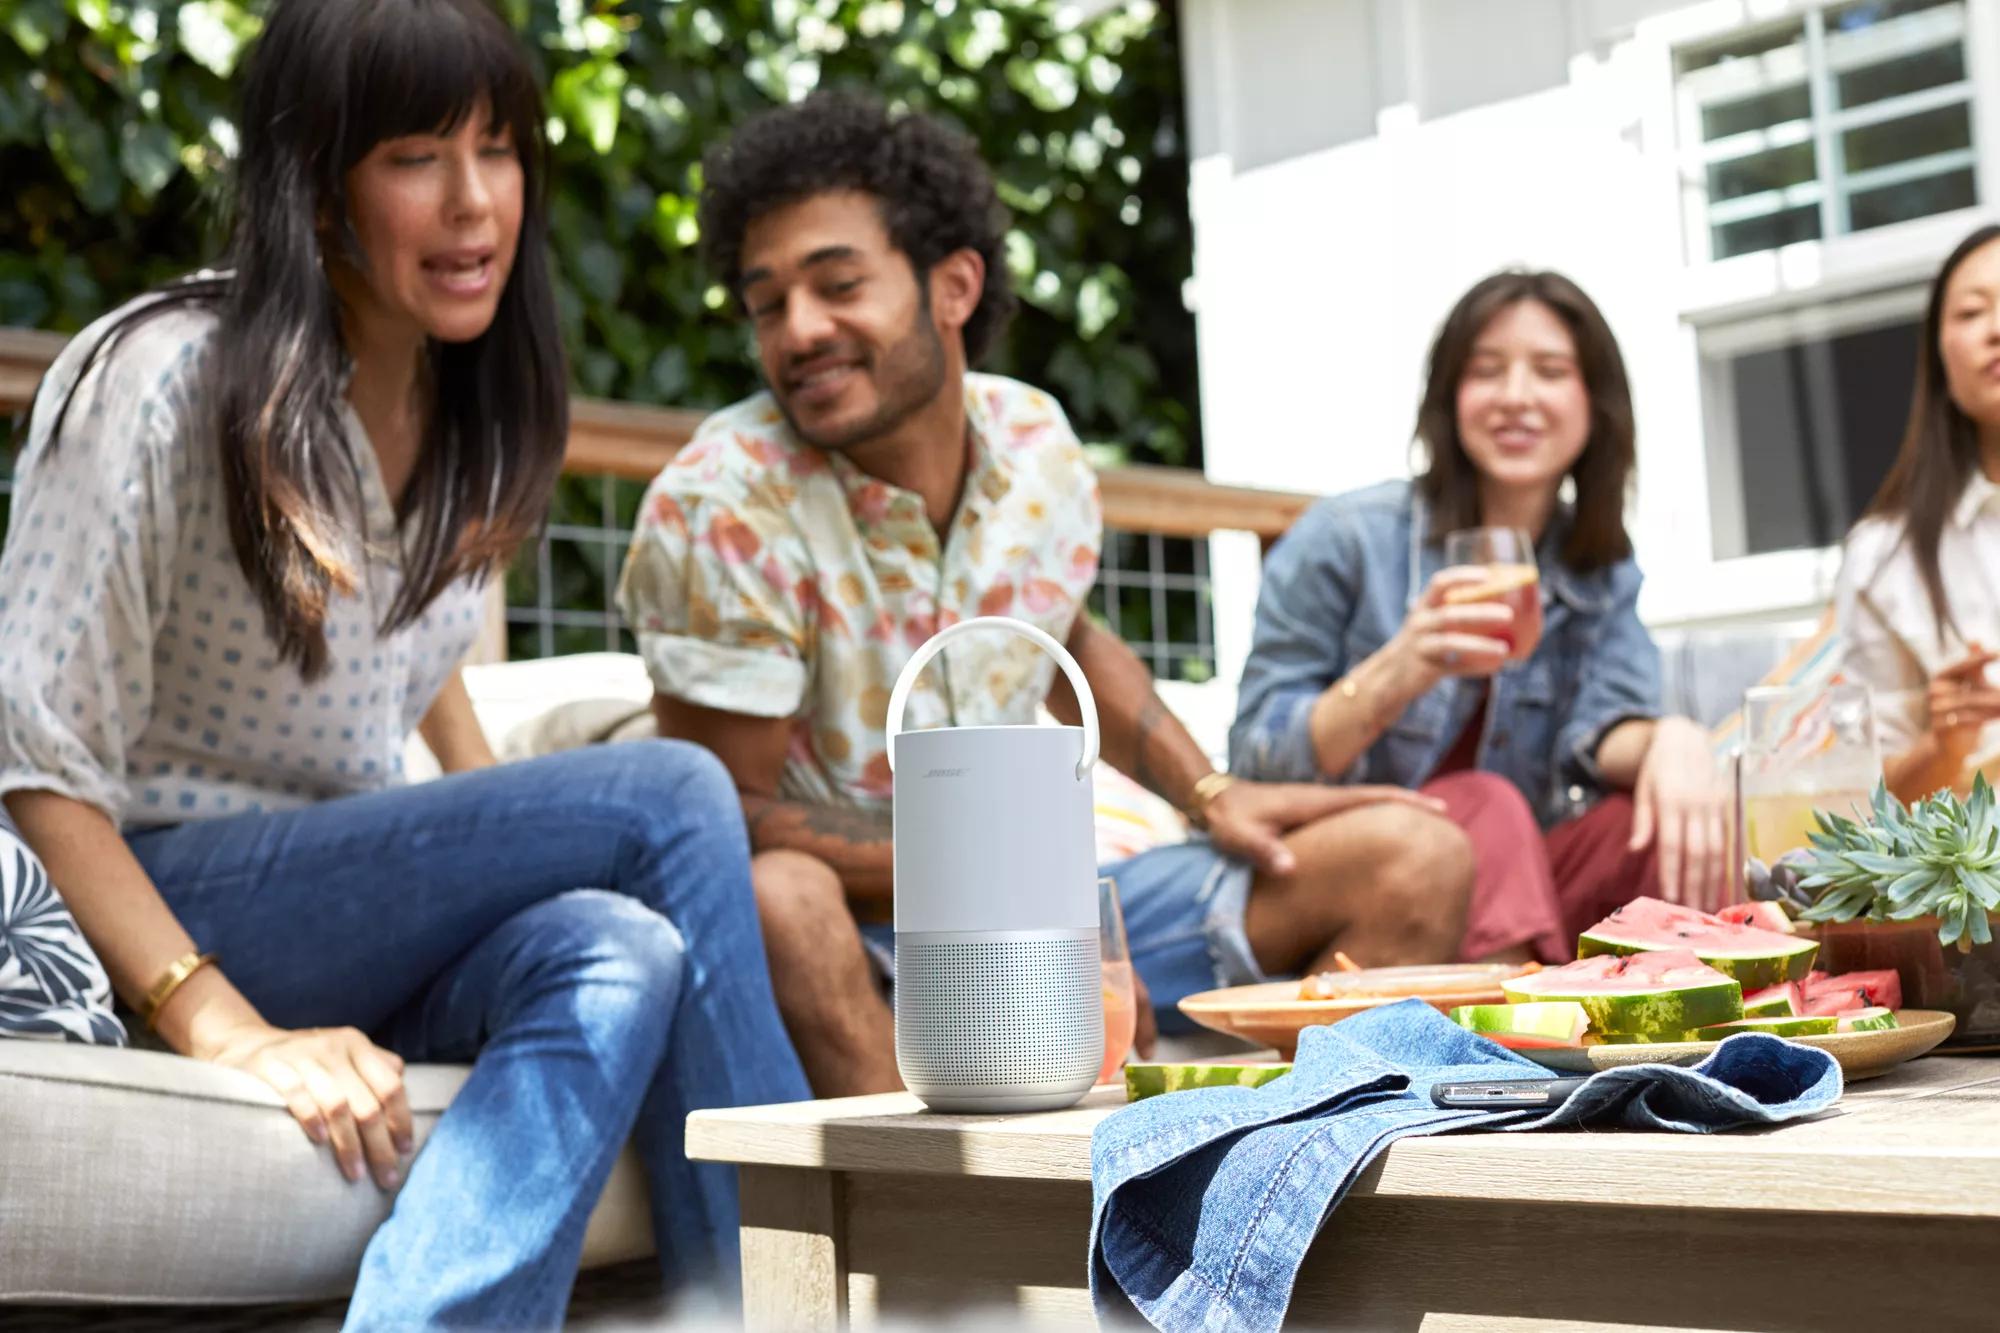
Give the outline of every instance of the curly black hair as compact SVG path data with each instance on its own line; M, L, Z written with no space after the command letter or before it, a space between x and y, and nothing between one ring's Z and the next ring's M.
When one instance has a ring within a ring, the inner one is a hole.
M703 253L732 295L740 292L742 242L749 225L775 208L827 191L853 189L876 197L892 243L909 258L921 282L935 262L961 249L974 249L985 262L982 297L962 331L968 364L977 364L1003 331L1015 308L1003 247L1010 216L997 198L992 175L971 139L932 117L912 112L892 113L877 98L854 92L820 92L799 103L766 111L746 121L730 139L704 155L699 221Z

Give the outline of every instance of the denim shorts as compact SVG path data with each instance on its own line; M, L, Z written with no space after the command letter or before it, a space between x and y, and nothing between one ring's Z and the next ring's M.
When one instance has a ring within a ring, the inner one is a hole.
M1150 994L1161 1032L1172 1034L1196 1030L1177 1008L1180 998L1211 989L1270 980L1256 962L1245 932L1245 912L1252 875L1250 864L1220 854L1205 838L1195 837L1184 843L1156 848L1100 869L1116 881L1133 961ZM894 926L877 922L860 926L865 946L886 984L893 978Z
M1160 1032L1170 1034L1194 1031L1197 1026L1180 1013L1177 1001L1205 990L1270 980L1255 959L1245 931L1245 912L1254 869L1248 863L1219 853L1205 837L1195 836L1186 842L1157 848L1102 868L1101 873L1116 880L1134 966L1150 992Z

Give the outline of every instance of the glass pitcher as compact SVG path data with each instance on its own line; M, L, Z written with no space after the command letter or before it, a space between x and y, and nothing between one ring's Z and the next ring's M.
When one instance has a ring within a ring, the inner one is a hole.
M1883 771L1870 688L1857 683L1837 682L1817 687L1756 687L1745 693L1743 743L1737 759L1737 836L1747 885L1752 860L1768 868L1788 852L1809 848L1809 835L1817 829L1816 812L1825 811L1865 819L1873 791Z

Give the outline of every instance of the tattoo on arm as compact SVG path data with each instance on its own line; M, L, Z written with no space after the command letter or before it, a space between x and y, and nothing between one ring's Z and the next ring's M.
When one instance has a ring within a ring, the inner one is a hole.
M1135 726L1134 755L1134 777L1146 788L1172 801L1176 800L1175 794L1167 791L1164 780L1155 768L1150 755L1152 734L1168 714L1156 693L1149 693Z
M892 819L889 812L848 807L803 804L798 807L804 828L820 837L838 839L855 844L889 843L892 835Z
M788 850L803 853L819 860L837 872L851 900L886 900L893 883L892 819L888 811L806 803L745 794L742 801L753 852Z
M1128 644L1080 618L1069 644L1099 704L1104 758L1145 787L1182 809L1195 782L1212 767L1199 746L1159 698L1151 672ZM1080 721L1080 711L1060 676L1048 696L1052 712L1071 726ZM1129 701L1140 701L1136 717L1126 711Z
M746 795L742 796L743 809L753 851L766 849L770 845L769 838L772 824L784 808L783 803L764 797Z

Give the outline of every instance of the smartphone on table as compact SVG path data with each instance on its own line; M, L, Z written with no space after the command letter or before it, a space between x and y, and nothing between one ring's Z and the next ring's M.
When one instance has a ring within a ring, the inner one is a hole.
M1577 1077L1475 1080L1439 1083L1432 1087L1432 1101L1438 1107L1448 1109L1501 1110L1512 1109L1554 1109L1566 1101L1573 1092L1588 1080L1583 1075Z

